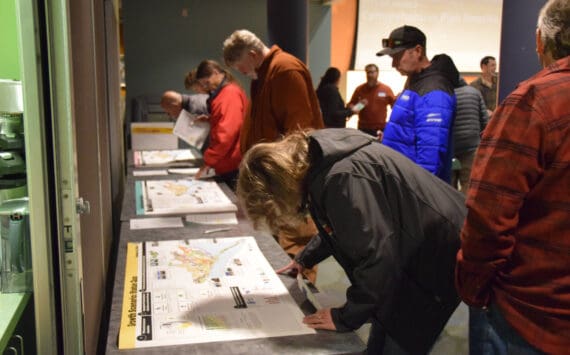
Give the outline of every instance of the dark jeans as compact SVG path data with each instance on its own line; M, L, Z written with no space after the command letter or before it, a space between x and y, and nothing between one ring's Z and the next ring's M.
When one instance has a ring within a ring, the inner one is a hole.
M388 335L385 332L381 326L380 323L373 319L372 318L370 331L365 354L370 355L407 355L408 353L404 350Z
M510 325L503 317L499 308L493 304L486 310L469 307L469 347L470 355L537 355L542 353L526 342Z

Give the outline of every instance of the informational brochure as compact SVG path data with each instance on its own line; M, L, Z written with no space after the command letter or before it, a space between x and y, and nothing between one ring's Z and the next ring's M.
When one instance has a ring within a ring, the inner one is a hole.
M176 121L173 131L174 134L184 141L198 149L202 149L203 146L209 134L210 128L210 123L206 120L201 120L198 115L194 115L183 109L180 113Z
M187 164L194 160L201 159L192 149L173 149L171 150L148 150L134 151L133 154L134 163L135 167L148 167L169 166Z
M302 323L303 314L258 247L253 236L132 243L128 243L121 323L118 349L127 349L159 346L213 342L310 334L316 332Z
M233 212L237 211L237 207L227 196L216 182L212 181L191 179L185 180L155 180L135 181L136 215L178 214L220 212Z

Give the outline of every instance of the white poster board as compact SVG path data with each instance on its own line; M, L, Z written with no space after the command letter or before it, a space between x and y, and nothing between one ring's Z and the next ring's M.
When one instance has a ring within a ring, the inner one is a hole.
M131 125L131 148L134 150L157 150L178 149L178 138L173 133L174 122L133 122Z
M303 314L257 245L253 236L132 243L128 244L122 317L119 338L119 349L238 340L308 334L316 333L302 323Z

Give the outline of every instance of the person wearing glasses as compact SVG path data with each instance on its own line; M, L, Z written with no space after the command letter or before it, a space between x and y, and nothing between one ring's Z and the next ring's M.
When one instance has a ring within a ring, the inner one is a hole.
M221 181L234 188L240 162L242 158L239 137L248 105L248 101L244 91L233 77L229 71L213 60L204 60L198 66L195 73L195 80L203 89L209 93L209 97L207 101L210 114L210 135L209 145L203 155L204 163L195 177L199 178L207 173L209 169L213 168Z
M430 62L427 56L426 51L426 35L416 27L405 25L392 31L389 37L382 40L383 49L377 53L378 56L389 55L392 59L392 66L403 75L408 77L403 91L398 97L393 107L390 118L384 131L383 143L403 154L419 165L431 172L446 182L451 182L451 165L453 154L451 133L453 124L456 106L456 100L454 94L454 87L458 86L459 73L451 58L444 54L435 55Z
M313 86L311 75L306 65L299 59L284 51L277 45L268 47L253 33L248 30L242 29L233 32L223 43L223 54L226 65L252 79L250 89L251 103L249 111L244 123L240 141L242 152L245 152L257 143L274 141L295 130L308 128L317 129L323 128L324 124L317 95ZM309 222L292 233L281 232L276 236L281 247L291 256L296 255L306 244L316 232L313 222ZM306 271L304 275L312 282L316 282L316 269Z

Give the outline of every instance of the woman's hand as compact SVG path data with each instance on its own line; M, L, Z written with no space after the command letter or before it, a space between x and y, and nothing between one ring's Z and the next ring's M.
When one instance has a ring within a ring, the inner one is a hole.
M294 260L291 260L291 262L285 266L281 268L276 270L276 273L281 274L287 274L291 276L296 277L296 275L302 273L304 269L304 267L300 264Z
M199 170L194 177L195 179L199 179L208 175L208 170L212 167L210 167L207 165L203 165Z
M309 327L315 329L336 330L336 327L333 322L330 308L326 308L328 309L323 309L319 310L313 314L304 317L303 322Z

